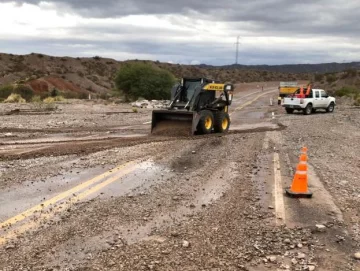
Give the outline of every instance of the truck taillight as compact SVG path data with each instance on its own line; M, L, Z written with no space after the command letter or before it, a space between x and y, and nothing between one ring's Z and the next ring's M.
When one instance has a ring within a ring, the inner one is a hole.
M304 99L300 99L300 104L304 104Z

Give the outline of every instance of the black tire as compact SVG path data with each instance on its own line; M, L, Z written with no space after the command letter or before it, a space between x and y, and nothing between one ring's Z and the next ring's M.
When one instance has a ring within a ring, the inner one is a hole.
M303 111L304 115L310 115L312 112L313 107L311 103L310 104L309 103Z
M211 133L214 126L214 116L212 112L208 110L205 110L200 112L201 117L200 118L197 128L198 133L201 134L209 134Z
M331 113L333 113L335 108L335 105L332 101L328 107L327 106L326 112Z
M230 118L228 113L221 111L215 113L214 131L217 133L223 133L228 131L230 127Z
M290 108L286 108L285 111L286 109L287 114L293 114L294 113L294 109Z

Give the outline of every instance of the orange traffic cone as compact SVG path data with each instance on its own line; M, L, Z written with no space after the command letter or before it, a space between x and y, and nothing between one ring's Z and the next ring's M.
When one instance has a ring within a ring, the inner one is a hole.
M287 195L291 197L304 198L310 198L312 197L312 193L308 190L308 177L307 170L308 172L307 159L308 159L307 154L307 150L308 149L304 148L301 151L300 161L297 166L296 171L291 187L285 190Z

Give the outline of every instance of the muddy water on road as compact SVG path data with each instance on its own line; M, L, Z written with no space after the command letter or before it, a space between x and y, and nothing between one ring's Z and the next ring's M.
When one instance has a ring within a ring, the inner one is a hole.
M23 184L0 190L0 203L1 207L0 214L0 221L4 221L13 216L54 197L76 186L101 174L105 171L103 167L90 168L86 171L81 171L74 166L72 172L41 182L35 182L30 180L23 183ZM100 196L105 197L113 197L126 195L136 189L139 191L147 188L155 183L160 175L169 174L170 171L158 165L151 161L146 161L136 164L132 172L124 176L119 176L117 180L87 196L81 200L86 201ZM119 175L115 173L110 177L115 178ZM85 188L90 189L99 182ZM76 195L70 193L69 198ZM107 180L105 179L100 183ZM64 202L62 200L58 202Z

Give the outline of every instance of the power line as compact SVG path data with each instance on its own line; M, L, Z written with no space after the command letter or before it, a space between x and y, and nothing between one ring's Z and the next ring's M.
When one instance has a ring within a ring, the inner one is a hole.
M239 48L239 44L242 44L238 41L240 40L240 36L237 36L237 42L235 43L236 45L236 55L235 64L237 65L238 64L238 60Z

